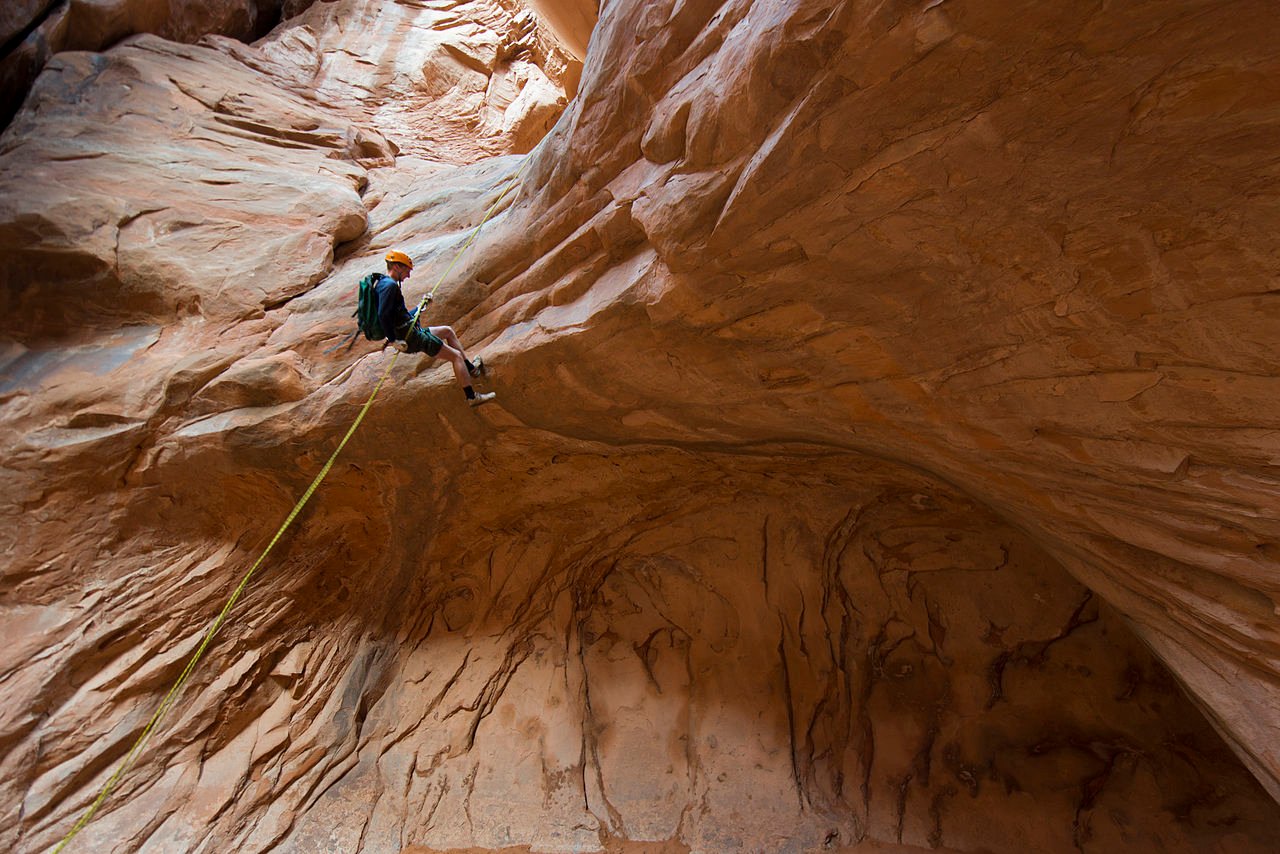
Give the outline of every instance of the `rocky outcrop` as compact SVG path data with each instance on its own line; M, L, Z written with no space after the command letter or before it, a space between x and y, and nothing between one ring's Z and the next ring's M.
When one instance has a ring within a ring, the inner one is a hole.
M177 711L79 842L87 850L393 851L525 845L536 851L618 850L658 840L671 850L1271 850L1280 835L1274 513L1274 228L1274 26L1265 3L1025 6L795 2L607 3L593 35L577 98L526 158L548 116L519 102L539 73L569 96L574 38L558 33L590 8L540 9L542 25L501 4L322 4L252 47L219 38L191 47L142 36L106 53L56 57L0 143L0 242L5 254L3 539L4 709L0 714L6 849L35 852L57 841L125 753L215 614L352 421L390 356L362 343L342 352L354 281L394 245L419 259L409 295L429 290L509 181L519 179L429 309L486 358L498 404L468 410L445 368L402 355L367 420L209 651Z
M293 17L315 0L207 0L197 3L150 0L10 0L0 12L0 127L9 121L19 107L33 80L53 54L69 50L101 50L132 34L149 33L184 42L193 42L206 35L219 34L245 40L262 36L283 18Z
M526 152L547 133L574 94L581 75L581 58L573 55L551 28L538 26L536 15L514 0L465 3L387 5L366 0L318 3L292 22L294 26L262 45L268 53L288 58L297 69L295 85L313 97L355 119L376 126L398 141L402 153L453 163L469 163L482 156Z

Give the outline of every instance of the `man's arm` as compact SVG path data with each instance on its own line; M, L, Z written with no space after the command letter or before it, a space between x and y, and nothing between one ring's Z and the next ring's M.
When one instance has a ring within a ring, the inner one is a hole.
M379 306L379 322L384 332L389 340L397 340L401 337L398 333L400 328L405 325L409 318L400 285L389 278L384 278L378 286Z

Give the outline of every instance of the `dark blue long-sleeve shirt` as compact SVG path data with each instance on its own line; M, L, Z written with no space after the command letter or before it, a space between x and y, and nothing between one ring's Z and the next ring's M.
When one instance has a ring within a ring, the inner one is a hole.
M412 317L406 306L400 284L389 276L383 274L375 288L378 305L379 322L389 341L402 340L406 337Z

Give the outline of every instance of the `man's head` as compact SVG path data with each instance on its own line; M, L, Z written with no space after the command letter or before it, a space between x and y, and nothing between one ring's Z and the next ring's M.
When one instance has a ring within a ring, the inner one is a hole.
M397 282L401 282L410 277L413 267L413 261L408 255L397 250L391 250L384 257L387 264L388 274Z

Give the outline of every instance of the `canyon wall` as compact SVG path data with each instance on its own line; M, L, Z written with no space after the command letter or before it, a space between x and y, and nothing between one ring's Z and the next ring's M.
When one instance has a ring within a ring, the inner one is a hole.
M1278 26L1266 2L1015 3L691 0L605 3L582 56L593 4L339 2L315 4L251 46L218 36L189 45L141 34L105 52L54 55L0 142L4 548L0 845L23 852L56 845L125 754L223 602L332 451L394 353L363 341L345 350L355 281L395 247L417 258L409 299L431 288L497 199L497 211L444 281L428 313L485 358L496 403L468 409L446 365L404 355L330 477L255 579L171 718L76 845L86 850L417 851L469 847L593 852L661 841L669 850L1272 851L1280 837L1276 404Z
M265 35L276 23L301 11L316 0L123 0L9 0L0 12L0 126L8 122L17 110L33 81L53 55L62 51L101 50L133 34L149 33L188 43L213 33L243 39Z

